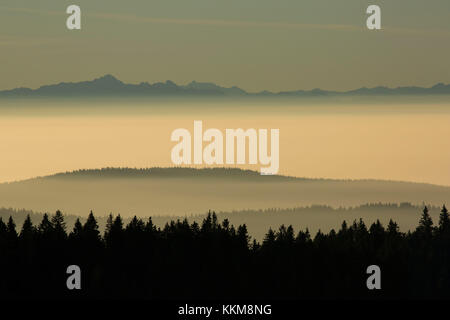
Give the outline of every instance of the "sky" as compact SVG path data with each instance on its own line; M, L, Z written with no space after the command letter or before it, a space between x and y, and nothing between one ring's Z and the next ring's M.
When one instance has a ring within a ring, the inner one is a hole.
M88 168L117 167L172 167L171 153L177 142L171 141L171 133L178 128L185 128L193 135L193 121L202 120L204 129L217 128L225 135L226 129L279 129L279 174L313 178L354 179L375 179L423 182L450 186L450 125L450 103L400 103L389 101L381 103L347 103L335 104L305 103L301 106L296 102L253 104L203 101L192 103L166 102L149 105L145 102L133 104L132 100L127 99L127 103L109 101L104 103L75 100L69 104L65 100L41 101L41 105L24 100L14 101L9 106L0 108L0 182L13 181L62 172ZM258 159L258 164L239 165L238 167L259 171L262 166Z
M0 4L0 90L22 87L36 88L41 85L69 81L84 81L110 73L128 83L171 81L184 85L190 81L213 82L223 86L238 86L250 92L265 90L277 91L320 88L330 90L346 90L367 86L431 86L439 82L450 83L450 0L398 0L394 1L336 0L152 0L39 0L2 0ZM366 28L366 9L370 3L380 5L382 12L382 30L371 31ZM73 4L80 5L82 12L82 30L70 31L66 29L66 8Z

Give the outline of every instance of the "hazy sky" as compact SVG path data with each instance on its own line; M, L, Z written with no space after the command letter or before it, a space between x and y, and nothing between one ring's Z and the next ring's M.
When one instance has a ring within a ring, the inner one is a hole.
M170 141L171 133L178 128L185 128L192 133L194 120L202 120L204 129L217 128L223 132L228 128L280 129L280 173L302 177L349 179L364 179L368 178L436 183L450 186L450 151L450 103L411 103L385 102L381 104L310 104L257 104L197 102L193 105L187 103L135 104L131 101L103 104L80 102L53 101L50 108L49 102L42 101L42 105L23 100L24 106L19 102L0 108L0 182L11 181L83 168L175 166L171 160L171 150L177 143ZM242 167L259 171L261 167L259 163Z
M409 85L430 86L438 82L450 83L450 0L398 0L392 1L340 0L151 0L1 0L0 5L0 55L1 67L0 90L21 86L34 87L52 82L88 80L110 72L125 82L158 81L172 80L180 84L192 81L210 81L226 86L236 85L250 91L309 89L316 88L345 90L363 86L386 85L390 86ZM383 31L370 31L365 28L366 9L369 4L381 5ZM72 4L78 4L82 10L82 31L70 31L66 29L66 7Z

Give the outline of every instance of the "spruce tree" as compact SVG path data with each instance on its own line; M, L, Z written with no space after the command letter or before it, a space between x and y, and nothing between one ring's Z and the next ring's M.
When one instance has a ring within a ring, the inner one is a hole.
M35 229L33 225L29 214L28 214L23 224L22 229L20 233L20 238L25 240L29 240L32 239L35 233Z
M90 211L90 213L84 225L83 226L83 234L85 238L94 241L100 240L100 233L98 229L98 224L94 216L92 211Z
M61 212L62 211L57 210L55 214L51 219L51 223L53 227L53 232L57 240L65 239L67 237L66 230L66 225L64 221L64 217Z
M439 231L442 233L448 233L450 229L450 220L448 211L445 205L443 205L439 218Z
M12 216L10 216L7 225L7 234L9 238L9 239L13 240L17 239L18 235L16 229L16 224L15 224L13 219Z
M1 239L5 237L6 237L7 231L7 227L5 223L4 223L2 218L0 216L0 239Z
M83 234L83 227L81 223L79 218L77 218L72 231L69 236L72 239L81 239Z
M49 218L47 213L45 213L41 222L38 227L38 230L41 235L48 235L52 233L53 227L53 226Z

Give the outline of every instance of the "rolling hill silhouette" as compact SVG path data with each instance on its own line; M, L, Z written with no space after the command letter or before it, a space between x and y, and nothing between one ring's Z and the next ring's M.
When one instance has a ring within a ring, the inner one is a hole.
M38 89L22 88L0 91L0 97L53 97L70 96L85 97L94 96L126 96L229 96L236 97L240 96L267 97L306 97L329 96L377 95L432 95L450 94L450 84L439 83L429 88L410 86L412 87L404 87L390 88L381 86L373 88L361 88L345 92L329 91L319 89L315 89L307 91L303 90L275 92L265 91L254 93L250 93L235 86L228 88L217 85L213 83L205 83L193 81L186 85L178 85L171 81L152 83L144 82L137 84L128 84L123 82L111 75L107 74L99 78L90 81L74 82L62 82L58 84L40 86Z
M373 180L344 180L310 179L279 176L261 176L258 172L236 169L148 168L150 169L106 168L94 170L83 170L30 179L16 182L0 184L0 206L5 207L30 209L39 212L53 212L59 209L68 214L87 215L91 209L98 215L105 215L111 212L121 214L126 217L134 215L142 216L203 214L209 210L224 211L255 209L282 208L315 205L326 205L336 207L345 207L377 202L390 203L409 202L415 204L427 203L437 205L441 205L450 199L450 187L419 183Z

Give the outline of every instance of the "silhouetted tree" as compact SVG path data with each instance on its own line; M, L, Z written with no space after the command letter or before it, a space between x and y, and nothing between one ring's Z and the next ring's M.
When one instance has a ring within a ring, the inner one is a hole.
M238 226L237 235L238 241L240 245L246 248L248 248L250 237L248 234L247 228L245 224Z
M419 226L415 230L424 238L428 240L432 237L433 227L433 222L428 209L426 205L423 210L423 213L421 218L419 222Z
M393 221L394 220L390 219L388 225L387 230L389 235L393 236L398 234L399 232L399 228L398 224Z
M450 230L450 220L448 211L445 205L443 205L439 218L439 231L442 233L448 233Z
M56 239L61 240L65 239L67 237L66 230L66 225L64 221L64 218L61 212L62 211L57 210L55 214L52 218L51 221L52 231Z
M83 234L83 227L81 223L79 218L77 218L74 225L73 229L69 236L70 236L71 239L81 239Z
M41 222L38 227L38 230L41 235L45 237L45 236L49 236L52 232L53 230L53 226L49 218L47 213L45 213Z
M84 225L83 226L83 236L87 239L92 241L96 241L100 240L100 233L98 229L98 224L94 216L92 211L90 211L90 213Z
M386 228L377 220L368 229L362 219L353 222L349 227L344 220L339 230L331 229L327 234L319 230L312 239L308 229L299 232L295 238L293 225L282 225L276 233L270 228L261 244L250 237L245 224L235 227L227 220L219 222L214 212L209 212L200 227L195 221L191 225L187 219L171 221L162 229L155 226L150 218L146 223L134 216L125 228L121 215L108 217L104 236L100 237L97 221L91 211L84 225L78 218L68 238L63 214L58 210L51 219L45 214L37 228L33 227L30 216L26 217L18 237L12 216L6 225L0 218L0 273L7 276L0 280L0 296L21 297L25 294L31 297L72 297L74 293L65 288L65 268L71 264L81 265L83 272L83 294L87 297L196 298L260 298L345 297L349 298L386 297L408 298L427 297L450 298L450 239L448 235L449 216L445 205L441 211L438 228L434 228L427 206L423 211L419 224L415 231L401 232L394 221L390 220ZM376 293L365 288L365 270L370 263L380 265L383 271L383 291ZM181 269L186 276L178 276Z
M265 236L263 241L263 245L266 246L271 246L275 243L275 239L276 237L274 232L270 227L269 230L267 234Z
M14 222L13 218L10 215L7 225L7 236L10 241L14 241L17 240L18 235L16 229L16 225Z
M22 229L20 233L20 238L26 241L29 241L33 239L36 231L33 225L29 214L28 214L23 224Z
M5 237L7 232L7 227L5 223L3 221L1 217L0 218L0 237Z

